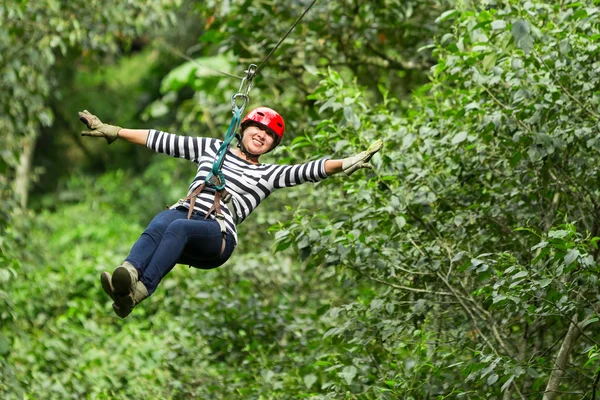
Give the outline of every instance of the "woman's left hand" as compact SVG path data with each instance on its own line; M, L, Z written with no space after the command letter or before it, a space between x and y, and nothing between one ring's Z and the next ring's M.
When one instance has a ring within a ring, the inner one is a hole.
M381 149L383 143L384 142L380 139L371 144L367 150L360 153L354 156L346 158L342 160L342 169L344 173L348 176L355 172L359 169L364 168L372 168L372 166L369 162L373 155Z

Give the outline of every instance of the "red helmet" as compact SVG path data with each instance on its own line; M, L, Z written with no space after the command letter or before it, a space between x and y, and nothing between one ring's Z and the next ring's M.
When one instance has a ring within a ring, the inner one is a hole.
M270 108L266 107L258 107L247 114L241 123L242 129L244 129L252 122L262 125L272 131L278 138L278 143L283 137L285 128L285 124L283 119L277 112Z

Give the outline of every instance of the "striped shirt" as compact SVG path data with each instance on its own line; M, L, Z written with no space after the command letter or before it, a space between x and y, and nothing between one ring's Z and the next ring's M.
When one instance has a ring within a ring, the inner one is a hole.
M307 182L318 182L328 177L325 171L325 159L294 165L253 164L236 156L230 149L223 162L222 169L226 182L226 189L232 196L232 200L236 214L234 218L227 204L221 201L221 205L227 227L237 241L236 223L242 223L259 204L276 189L298 185ZM174 157L187 159L198 164L196 175L189 187L188 195L204 182L211 169L222 141L212 138L182 136L150 129L146 144L147 147L157 152L166 154ZM215 190L211 188L205 188L197 197L194 206L194 210L207 213L213 203ZM182 205L189 209L189 199Z

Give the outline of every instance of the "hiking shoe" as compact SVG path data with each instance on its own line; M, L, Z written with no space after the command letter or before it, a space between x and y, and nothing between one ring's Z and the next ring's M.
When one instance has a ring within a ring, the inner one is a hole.
M136 285L138 281L138 272L136 268L131 264L125 260L120 266L115 269L112 276L112 284L115 294L121 296L125 296L130 294L134 292Z
M142 282L138 281L137 280L134 290L130 293L126 295L115 294L115 302L113 305L116 314L122 318L124 318L129 315L135 306L148 297L148 290Z
M116 303L113 303L112 306L114 311L117 315L118 316L123 319L127 317L131 312L134 309L132 308L123 308L119 307Z
M115 300L115 295L110 273L106 272L102 272L101 275L101 284L104 291L114 302Z

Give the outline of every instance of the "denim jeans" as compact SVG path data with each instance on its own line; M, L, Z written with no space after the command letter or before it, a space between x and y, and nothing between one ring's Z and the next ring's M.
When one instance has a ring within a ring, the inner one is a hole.
M168 274L177 263L186 264L197 268L206 269L216 268L226 262L234 250L236 245L233 235L227 232L225 249L221 255L222 236L218 222L212 219L205 219L203 214L199 213L192 214L191 219L187 219L187 208L183 207L166 210L156 215L134 245L125 261L131 263L138 271L139 279L147 287L149 295L153 293L162 278Z

